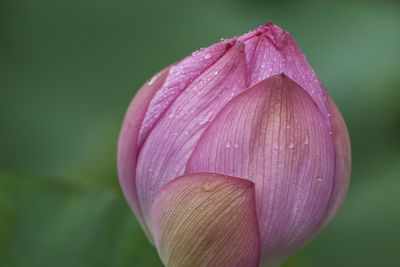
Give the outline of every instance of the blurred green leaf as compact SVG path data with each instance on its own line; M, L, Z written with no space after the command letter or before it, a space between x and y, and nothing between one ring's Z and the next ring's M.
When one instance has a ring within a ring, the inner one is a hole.
M86 266L162 266L157 255L155 248L150 245L121 195L119 191L105 187L93 186L83 186L62 180L31 176L20 176L1 173L0 178L0 257L0 266Z

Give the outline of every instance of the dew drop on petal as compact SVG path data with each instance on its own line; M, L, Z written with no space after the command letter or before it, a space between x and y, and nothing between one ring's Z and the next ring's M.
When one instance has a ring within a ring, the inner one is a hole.
M149 80L148 85L151 85L158 79L159 75L160 74L156 74L156 75L152 77L150 81Z
M207 123L208 122L208 118L204 118L206 119L203 119L199 121L198 122L199 125L203 125Z
M308 145L309 144L309 140L307 135L305 136L304 145Z
M202 186L201 190L204 192L211 192L216 190L219 186L219 184L210 182L207 182L206 184Z

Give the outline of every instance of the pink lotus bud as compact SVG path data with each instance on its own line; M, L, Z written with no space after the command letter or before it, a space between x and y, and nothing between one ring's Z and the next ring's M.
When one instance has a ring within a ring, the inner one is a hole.
M350 143L346 127L338 110L290 34L269 23L241 36L221 42L200 50L159 72L144 85L130 104L121 130L118 147L118 171L123 192L150 241L155 244L162 260L168 266L257 266L260 262L265 266L277 265L323 229L334 217L345 197L350 177Z

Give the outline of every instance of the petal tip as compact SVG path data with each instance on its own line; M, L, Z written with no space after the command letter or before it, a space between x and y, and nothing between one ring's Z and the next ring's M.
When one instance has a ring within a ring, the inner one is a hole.
M261 246L255 207L254 183L246 180L214 173L197 173L176 178L164 187L155 200L152 211L152 221L156 245L163 262L168 266L258 266L260 260Z

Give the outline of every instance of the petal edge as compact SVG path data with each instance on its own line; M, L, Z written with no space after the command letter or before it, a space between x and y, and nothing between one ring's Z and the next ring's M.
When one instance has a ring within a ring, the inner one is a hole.
M254 197L254 184L249 181L219 174L205 173L198 173L183 176L175 179L165 185L156 197L152 210L152 222L155 241L160 256L166 266L229 266L247 267L258 266L260 255L260 244Z

